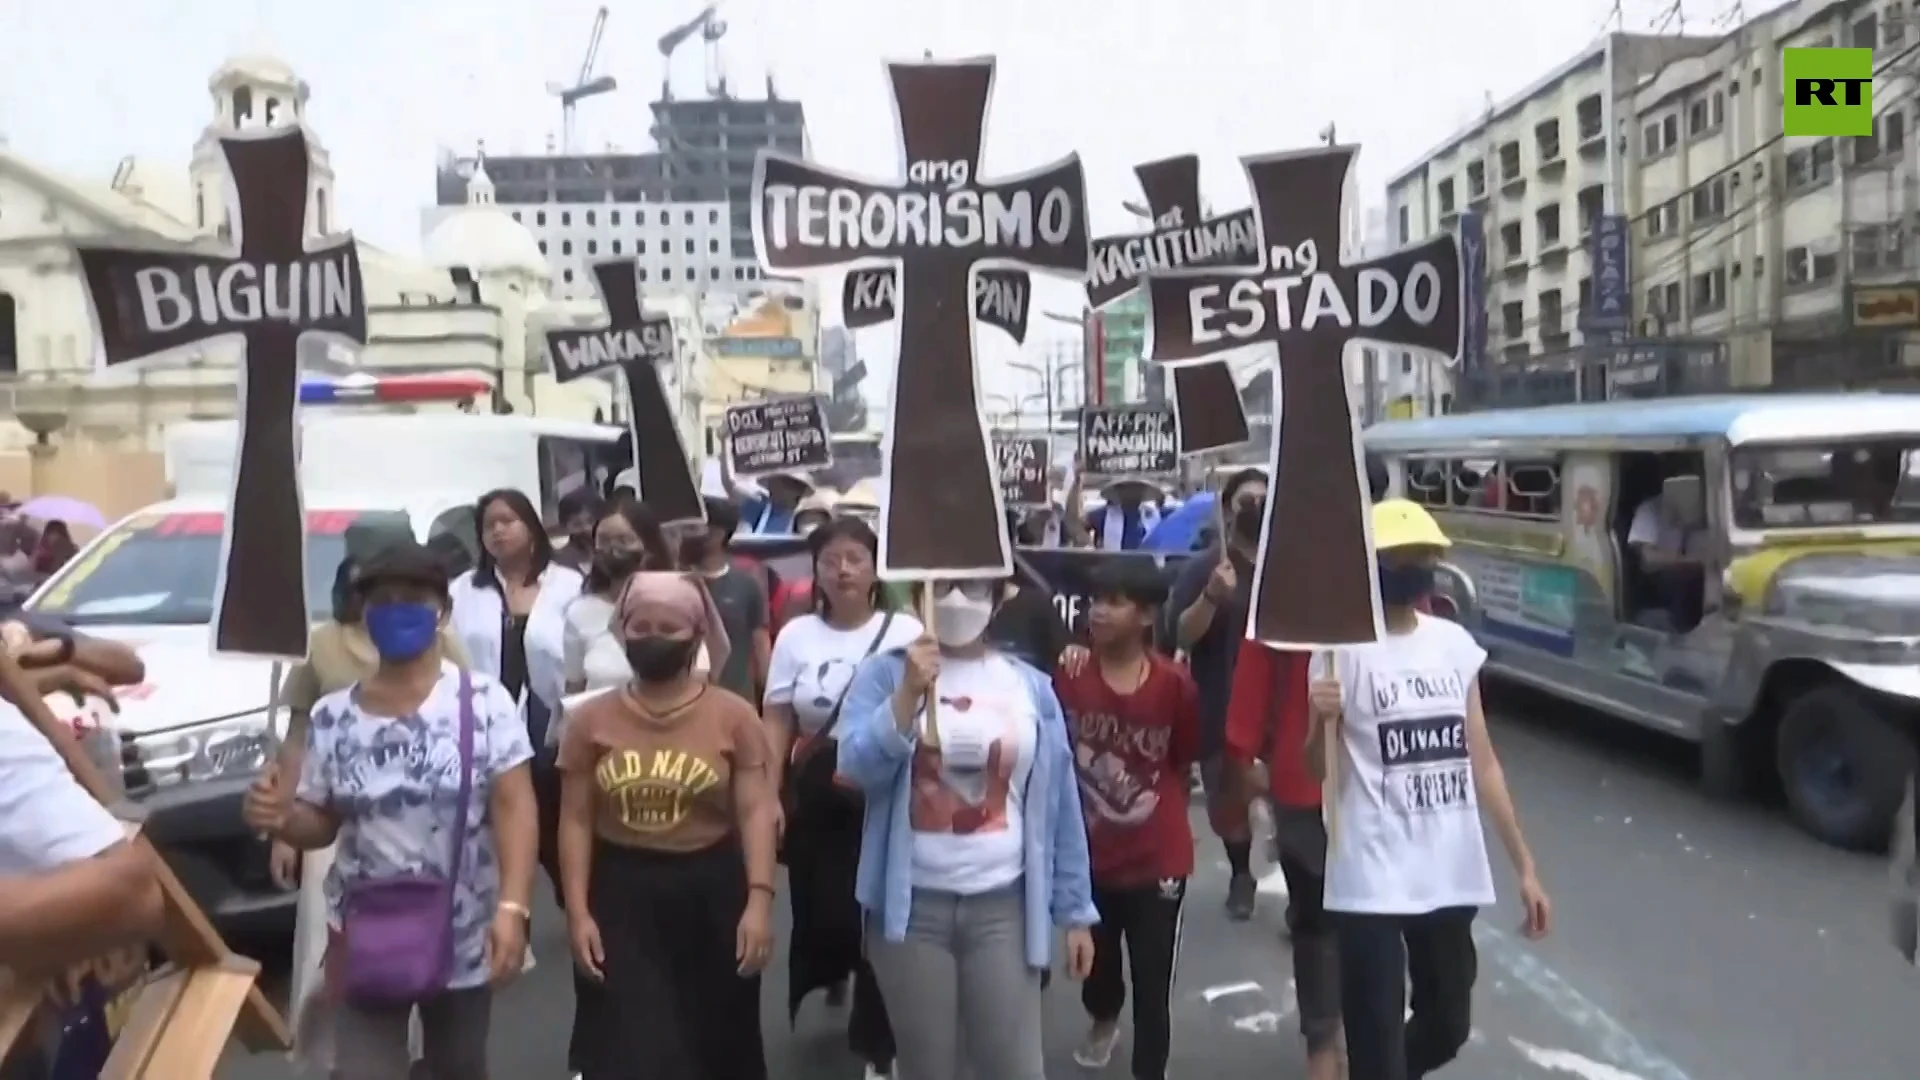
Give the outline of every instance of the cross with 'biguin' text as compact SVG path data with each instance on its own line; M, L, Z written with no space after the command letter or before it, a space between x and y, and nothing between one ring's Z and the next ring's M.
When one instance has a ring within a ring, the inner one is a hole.
M1011 573L1012 557L993 452L981 413L974 350L975 275L984 269L1011 269L1081 278L1088 263L1083 174L1076 155L1003 183L985 182L978 171L995 64L992 59L888 64L906 163L905 182L890 185L846 176L789 156L763 150L756 173L752 221L759 258L771 273L897 267L899 348L893 405L888 416L879 570L893 579L996 577Z
M211 619L216 653L298 659L306 656L312 608L307 598L306 533L297 465L297 435L301 339L309 334L364 345L367 314L356 245L350 236L307 238L311 159L308 138L299 126L235 132L220 140L233 187L236 249L217 253L173 246L82 243L76 250L96 321L102 362L108 368L193 357L214 339L236 335L244 345L238 380L238 440L231 509L227 516L223 566Z
M1279 388L1270 490L1249 620L1249 636L1278 647L1306 648L1374 641L1382 629L1369 537L1371 503L1343 361L1347 343L1359 340L1458 357L1461 346L1461 271L1457 241L1450 233L1375 260L1341 263L1346 184L1357 147L1340 146L1248 158L1245 162L1266 257L1266 270L1252 274L1188 274L1150 278L1150 360L1180 365L1260 341L1278 344Z
M545 333L556 382L616 372L627 396L639 496L663 524L705 521L705 505L677 419L660 373L660 366L675 359L676 339L670 316L646 313L641 296L637 263L632 258L595 262L591 269L608 318L603 327L555 329Z
M1135 293L1147 275L1201 267L1216 268L1224 272L1255 270L1262 265L1260 240L1252 209L1210 218L1203 218L1198 155L1182 155L1136 165L1135 172L1153 222L1149 231L1094 239L1087 285L1089 303L1097 309ZM1250 440L1250 429L1237 383L1226 361L1207 361L1175 367L1172 381L1177 440L1182 455L1237 446Z

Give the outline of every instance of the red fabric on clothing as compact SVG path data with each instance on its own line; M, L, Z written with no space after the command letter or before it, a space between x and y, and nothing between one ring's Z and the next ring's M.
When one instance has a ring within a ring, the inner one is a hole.
M1320 805L1320 786L1306 766L1304 748L1307 725L1307 676L1310 654L1302 651L1278 650L1251 640L1242 640L1236 660L1225 725L1226 754L1232 764L1242 770L1256 758L1267 762L1270 796L1282 806L1309 808Z
M1093 881L1114 886L1130 886L1192 875L1194 864L1193 839L1188 820L1188 775L1200 749L1197 688L1186 670L1158 654L1149 653L1147 675L1133 693L1121 694L1104 680L1097 661L1088 662L1077 677L1056 673L1054 683L1074 741L1076 770L1088 832Z

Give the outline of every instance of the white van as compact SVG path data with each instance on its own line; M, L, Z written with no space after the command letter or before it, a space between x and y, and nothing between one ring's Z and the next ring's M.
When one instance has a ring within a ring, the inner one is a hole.
M128 794L148 808L147 831L224 931L277 930L291 925L294 896L274 887L266 874L265 847L239 821L239 797L278 744L270 707L284 664L211 655L210 624L237 431L232 421L181 423L167 433L168 469L177 497L139 510L103 532L27 600L26 610L67 622L84 633L133 645L147 666L146 683L119 691L122 773ZM447 414L348 414L309 408L304 416L301 473L308 518L307 596L313 620L330 618L332 586L351 525L404 525L422 540L451 531L477 552L472 506L479 495L501 487L526 491L553 521L562 496L603 483L622 463L613 459L622 428L511 416Z

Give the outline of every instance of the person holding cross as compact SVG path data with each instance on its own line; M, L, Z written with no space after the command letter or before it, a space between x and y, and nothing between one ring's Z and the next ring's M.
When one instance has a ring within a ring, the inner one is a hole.
M1008 1080L1043 1080L1041 990L1056 927L1065 929L1068 970L1073 979L1086 979L1095 962L1091 929L1100 919L1093 902L1088 841L1066 721L1048 676L988 646L985 636L1001 592L997 580L940 581L916 586L916 602L931 608L933 625L907 648L883 651L861 667L847 693L837 767L867 800L855 895L868 916L867 953L884 995L897 1044L897 1070L909 1080L952 1080L961 1075Z

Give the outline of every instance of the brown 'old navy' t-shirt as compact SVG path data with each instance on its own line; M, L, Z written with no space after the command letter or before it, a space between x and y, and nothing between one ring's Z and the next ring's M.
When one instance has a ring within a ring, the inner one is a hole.
M721 688L707 685L693 701L668 713L653 713L625 688L611 691L571 709L557 762L564 772L590 774L593 780L596 836L612 844L662 851L683 852L707 848L736 830L735 784L766 781L767 751L759 716L745 700Z

